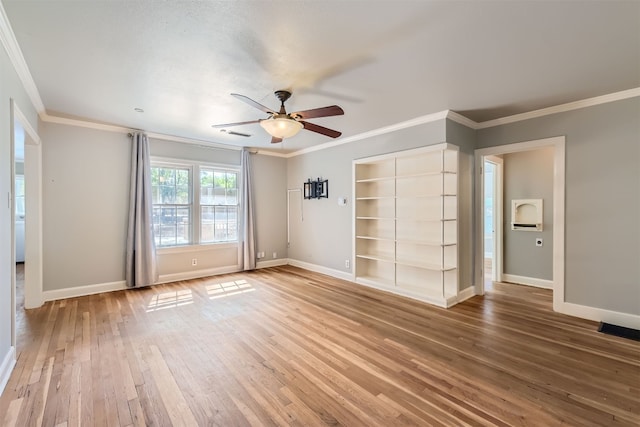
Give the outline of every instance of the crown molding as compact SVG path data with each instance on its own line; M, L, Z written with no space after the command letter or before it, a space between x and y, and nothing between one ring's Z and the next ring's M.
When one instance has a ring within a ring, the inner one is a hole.
M640 96L640 87L622 91L563 104L505 117L477 123L475 129L483 129L512 123L558 113L565 112L617 101L636 97Z
M44 122L67 125L111 132L127 134L137 130L130 128L114 125L98 123L85 120L63 117L42 113L39 118ZM149 132L145 132L149 138L164 140L202 146L209 148L217 148L237 151L241 151L242 147L235 146L207 141L159 133Z
M13 123L17 120L24 130L28 135L31 139L35 145L40 145L42 141L41 140L37 132L19 107L17 103L14 99L10 100L11 107L11 111L13 115L11 122Z
M243 147L213 142L209 141L164 134L150 132L146 132L147 136L150 138L163 140L182 143L187 144L196 145L207 148L214 148L230 150L235 151L242 151Z
M44 122L51 123L68 125L70 126L87 128L112 132L119 133L128 133L132 131L132 129L120 126L93 122L85 120L64 117L53 115L44 112L40 114L40 119Z
M299 150L283 156L289 158L321 150L395 131L414 126L439 120L446 118L475 130L484 129L550 115L589 107L636 97L640 97L640 87L622 91L536 110L528 112L482 122L476 122L452 110L445 110L374 130L305 149Z
M269 156L283 158L287 158L289 157L288 153L284 153L276 152L268 150L263 150L259 149L254 153L257 154Z
M447 118L449 110L445 110L443 111L422 116L412 119L358 134L349 137L343 138L330 142L289 153L286 157L289 158L345 144L404 129L423 124L433 122Z
M448 109L447 115L447 119L449 119L472 129L478 129L479 123L476 122L456 112L449 110Z
M330 148L419 125L445 119L449 119L472 129L477 130L498 126L550 115L622 100L640 96L640 87L627 90L550 107L483 122L476 122L452 110L447 110L422 116L409 120L315 146L288 153L281 153L269 150L258 149L257 154L285 158L290 158L305 154ZM41 121L122 133L128 133L134 130L124 127L50 115L43 111L40 115ZM158 133L146 132L150 138L165 140L209 147L241 151L242 147Z
M45 113L45 108L36 85L30 72L10 24L2 3L0 1L0 39L15 70L24 87L24 88L34 107L39 114Z

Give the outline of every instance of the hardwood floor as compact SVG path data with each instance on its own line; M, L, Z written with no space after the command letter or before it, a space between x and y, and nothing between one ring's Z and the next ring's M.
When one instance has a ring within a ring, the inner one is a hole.
M493 290L492 269L492 259L490 258L485 258L484 261L484 291L485 293Z
M24 312L24 271L25 267L24 263L16 263L15 269L16 277L16 313L18 317L21 317ZM22 321L19 318L18 321Z
M243 274L235 274L53 302L24 314L19 323L18 363L0 400L0 418L5 426L131 426L206 426L333 425L366 426L486 425L505 426L636 426L640 424L640 343L597 333L595 323L552 313L550 291L496 283L492 292L445 310L293 267L276 267Z

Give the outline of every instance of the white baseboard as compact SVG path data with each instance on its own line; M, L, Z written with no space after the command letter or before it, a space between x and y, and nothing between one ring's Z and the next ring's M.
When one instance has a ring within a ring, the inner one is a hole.
M297 267L305 269L323 274L344 280L353 281L352 273L348 272L345 272L314 264L309 263L293 259L288 259L288 264Z
M154 284L160 284L173 282L177 281L194 279L217 275L237 272L242 270L238 264L234 266L228 266L205 269L196 270L185 272L176 273L160 275L157 282Z
M258 261L256 265L256 269L266 268L271 267L275 267L280 266L287 265L289 260L285 258L281 259L278 259L262 261Z
M1 396L7 384L16 362L15 346L11 346L9 350L3 359L0 368L0 394Z
M69 298L73 298L101 293L127 289L125 281L118 281L116 282L112 282L100 284L89 285L46 291L43 292L43 299L45 302Z
M364 278L356 278L355 283L388 293L394 295L402 296L443 308L448 308L448 300L440 296L422 294L408 290L389 287Z
M600 322L604 322L616 325L640 330L640 315L619 312L571 303L562 302L556 311L560 313L586 319Z
M507 282L526 285L536 287L548 289L553 289L553 281L549 280L528 277L502 273L502 281Z
M396 289L391 289L381 286L376 283L361 279L355 280L352 274L318 265L305 262L293 259L289 259L288 264L293 266L320 273L340 279L356 283L390 293L407 297L431 304L443 308L448 308L452 306L476 295L475 288L472 286L466 288L457 295L449 298L434 297L413 292Z
M454 305L462 302L476 295L476 291L474 286L470 286L458 292L458 295L452 298L450 303L449 298L447 301L448 304L447 307L450 307Z
M116 281L107 283L88 285L47 291L43 292L43 298L45 302L49 301L86 296L101 293L128 289L125 281ZM186 272L160 275L156 284L160 284L205 277L222 274L237 272L241 270L238 266L224 266L226 267L197 270Z

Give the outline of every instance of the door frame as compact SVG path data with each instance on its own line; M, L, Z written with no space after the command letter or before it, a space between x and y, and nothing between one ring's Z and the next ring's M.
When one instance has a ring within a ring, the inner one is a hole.
M488 155L483 157L482 166L482 199L482 213L486 212L485 199L485 184L484 175L486 171L484 169L486 161L492 163L496 166L493 182L493 192L494 196L493 211L494 231L493 238L492 281L502 281L503 267L503 242L502 240L503 232L503 166L504 162L502 158L495 155ZM483 253L484 251L484 235L483 237ZM484 217L483 219L483 227L484 225Z
M24 149L25 209L27 213L25 220L25 256L24 287L25 309L40 307L43 303L42 217L42 163L41 140L37 133L15 101L10 99L10 136L11 140L10 149L11 165L10 169L11 183L11 261L11 292L12 314L11 343L15 349L16 343L16 285L15 262L16 257L15 238L15 155L16 131L19 126L25 132Z
M535 150L541 148L554 147L553 207L553 307L554 311L561 311L565 295L565 176L565 135L542 139L520 142L475 150L475 225L476 229L475 244L475 290L477 295L484 295L483 263L484 259L483 234L484 230L483 197L483 177L481 171L484 164L484 158L488 156Z

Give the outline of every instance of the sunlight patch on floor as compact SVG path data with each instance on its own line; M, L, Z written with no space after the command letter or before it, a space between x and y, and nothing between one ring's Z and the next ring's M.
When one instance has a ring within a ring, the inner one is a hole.
M249 292L256 291L245 279L209 285L205 286L210 299L215 299Z
M191 290L181 290L177 291L167 292L154 295L148 305L146 311L150 312L187 305L193 303L193 296Z

